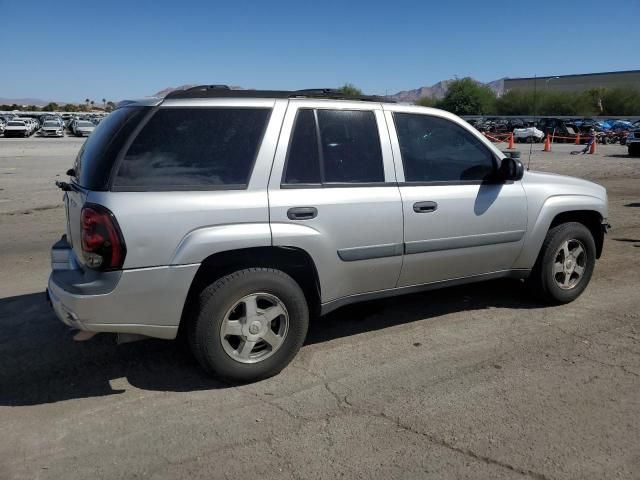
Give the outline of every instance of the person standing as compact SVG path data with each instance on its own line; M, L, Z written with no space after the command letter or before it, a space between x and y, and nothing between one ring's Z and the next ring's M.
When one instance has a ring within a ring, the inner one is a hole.
M596 140L596 132L594 128L589 129L589 139L584 148L581 152L581 154L587 154L591 146Z

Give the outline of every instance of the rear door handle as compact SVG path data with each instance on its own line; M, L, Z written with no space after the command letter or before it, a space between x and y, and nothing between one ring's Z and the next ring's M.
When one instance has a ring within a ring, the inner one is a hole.
M419 213L426 213L433 212L437 210L437 203L432 201L421 201L423 202L418 202L414 203L413 208L414 212Z
M291 220L307 220L312 219L316 217L318 212L315 207L297 207L291 208L287 211L287 217Z

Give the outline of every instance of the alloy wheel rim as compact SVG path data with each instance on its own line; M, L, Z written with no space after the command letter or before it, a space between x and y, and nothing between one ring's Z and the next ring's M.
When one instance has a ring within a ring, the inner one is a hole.
M282 346L288 332L289 322L289 317L286 307L279 298L271 294L261 292L248 295L238 300L226 313L220 329L221 342L224 350L230 357L241 363L257 363L270 357Z
M587 256L586 249L583 243L576 239L569 239L562 243L555 255L553 266L553 278L557 286L564 290L569 290L575 288L581 281L584 275L586 268Z

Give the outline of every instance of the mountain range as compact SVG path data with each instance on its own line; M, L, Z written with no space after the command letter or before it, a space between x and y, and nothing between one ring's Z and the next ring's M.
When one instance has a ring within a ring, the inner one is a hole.
M397 102L408 103L414 103L421 98L425 97L429 97L437 99L441 99L446 95L449 85L455 80L452 79L440 81L431 86L425 86L413 90L401 91L395 94L386 97ZM501 96L504 90L504 78L483 84L490 88L496 95ZM483 82L476 82L481 84Z
M13 104L20 105L34 105L40 107L46 105L51 102L36 98L15 98L13 99L0 97L0 104L13 105Z
M449 86L453 79L449 79L440 81L430 86L425 86L411 90L401 91L391 95L387 95L387 98L398 102L407 103L414 103L419 99L423 97L431 97L437 99L443 98L446 94ZM0 97L0 104L8 104L45 106L51 100L44 100L36 98L19 98L13 99ZM183 90L195 86L194 84L187 84L176 87L168 87L159 91L152 95L155 97L164 97L172 91ZM504 78L486 83L485 84L495 92L498 96L502 95L504 88ZM231 86L232 89L242 89L242 87L236 86ZM64 104L64 102L56 102L60 104Z
M401 91L391 95L387 95L388 98L397 102L406 103L414 103L421 98L426 97L431 97L437 99L443 98L447 93L449 85L455 79L450 79L437 82L430 86L425 86L411 90ZM504 88L504 78L483 84L487 86L499 96L502 95ZM187 89L196 85L187 84L177 87L168 87L152 95L158 97L163 97L173 91ZM242 89L242 87L232 86L231 89ZM481 84L483 82L476 82Z

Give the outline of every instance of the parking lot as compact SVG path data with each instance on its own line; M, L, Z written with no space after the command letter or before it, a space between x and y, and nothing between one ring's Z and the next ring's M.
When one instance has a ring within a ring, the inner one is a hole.
M527 478L538 479L639 478L640 462L640 158L629 158L625 146L599 145L597 154L572 156L575 145L553 145L552 153L542 153L542 145L533 145L531 168L576 176L602 183L609 191L611 232L589 288L574 304L546 308L530 298L520 282L498 281L371 302L344 308L312 322L307 342L292 364L277 377L251 385L231 386L207 377L176 342L152 340L116 346L113 336L99 335L87 342L73 342L73 333L53 316L43 294L49 271L49 248L65 230L61 193L52 183L65 175L84 138L0 139L0 426L0 479L173 478L454 478ZM526 164L529 145L520 145Z

